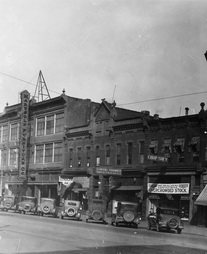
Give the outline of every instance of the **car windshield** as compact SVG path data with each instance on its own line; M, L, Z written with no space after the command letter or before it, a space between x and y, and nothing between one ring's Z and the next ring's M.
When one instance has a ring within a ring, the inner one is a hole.
M178 215L178 210L165 209L161 209L160 212L160 213L170 215Z
M21 197L21 201L32 202L36 202L36 198L34 197Z
M125 204L121 203L121 210L124 211L122 210L131 211L137 211L138 207L138 205L136 204Z
M65 201L65 205L70 206L78 206L79 202L69 201Z
M15 198L7 196L3 198L5 199L3 200L13 200Z
M55 200L51 199L43 198L41 198L41 202L46 202L51 204L55 204Z

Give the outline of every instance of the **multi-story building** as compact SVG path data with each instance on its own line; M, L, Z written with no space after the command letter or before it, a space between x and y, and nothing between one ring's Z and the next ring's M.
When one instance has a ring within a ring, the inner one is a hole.
M118 108L115 103L109 104L103 99L101 104L96 104L92 103L92 110L87 124L75 127L67 128L65 134L65 141L64 146L66 147L65 162L65 168L62 172L66 178L75 178L76 182L80 183L88 180L88 191L79 188L79 192L83 192L88 197L88 206L94 206L99 205L107 209L110 214L113 201L131 201L140 203L140 213L146 211L142 208L143 192L143 179L145 163L146 138L149 138L146 119L150 118L148 112L139 112Z
M145 169L146 174L145 178L144 193L146 199L147 211L151 209L155 210L157 206L169 206L177 208L181 211L181 216L183 220L189 221L192 223L204 223L195 220L197 220L205 217L197 215L201 207L196 206L194 203L206 183L207 147L207 141L206 132L207 128L206 121L206 112L204 109L204 103L201 103L201 109L199 114L191 115L188 114L188 108L186 108L186 113L184 116L162 119L157 116L155 119L148 121L150 136L150 141L148 149L148 156L149 165Z
M65 198L78 199L83 202L85 210L89 206L102 206L111 214L114 201L131 201L138 202L141 216L145 219L151 208L155 210L158 205L171 206L179 208L183 219L198 224L207 224L206 213L206 201L201 201L202 190L207 191L204 187L207 182L206 172L207 162L207 115L202 102L199 114L189 115L187 108L184 116L168 118L161 118L157 115L151 116L148 111L137 112L116 107L115 102L110 104L103 99L101 103L90 102L89 98L85 100L66 96L64 92L61 96L41 102L36 102L27 91L22 91L21 96L21 103L10 106L6 106L4 112L0 116L0 150L1 186L4 186L3 192L17 196L24 195L55 198L60 201Z

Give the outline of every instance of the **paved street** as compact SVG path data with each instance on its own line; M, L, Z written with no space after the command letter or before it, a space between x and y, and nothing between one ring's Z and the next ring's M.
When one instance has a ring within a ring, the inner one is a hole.
M187 226L181 235L171 233L150 231L146 229L146 222L142 221L138 229L122 227L114 227L109 224L105 225L97 223L86 223L83 217L83 221L76 221L62 220L58 218L40 217L32 215L25 215L12 213L0 212L0 253L36 253L87 254L91 253L104 254L122 254L141 253L145 254L150 253L156 254L165 253L183 253L202 254L207 253L207 229L197 227Z

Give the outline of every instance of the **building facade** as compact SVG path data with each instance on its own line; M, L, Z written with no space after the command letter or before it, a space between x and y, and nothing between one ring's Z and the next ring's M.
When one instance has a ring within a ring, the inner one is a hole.
M200 202L196 206L196 201L207 183L206 171L207 165L207 113L202 102L199 114L189 115L187 107L185 116L160 119L158 115L150 116L148 111L137 112L116 107L115 103L108 103L104 98L100 104L87 99L85 100L66 96L64 92L61 96L37 103L26 90L21 95L21 103L10 106L6 106L4 112L0 116L0 145L1 195L6 194L36 196L38 200L42 197L55 198L60 205L65 198L81 200L85 211L92 207L100 209L110 214L114 211L114 204L119 201L129 201L138 203L140 215L144 220L151 209L156 210L157 206L177 207L181 212L182 219L195 224L207 225L206 210L207 202Z

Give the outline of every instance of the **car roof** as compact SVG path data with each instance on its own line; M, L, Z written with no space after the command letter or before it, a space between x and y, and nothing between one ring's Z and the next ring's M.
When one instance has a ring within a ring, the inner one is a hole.
M120 202L122 204L129 204L136 205L139 204L135 202L121 201L117 201Z
M160 209L165 210L170 210L177 211L180 210L176 208L162 207L157 207Z

